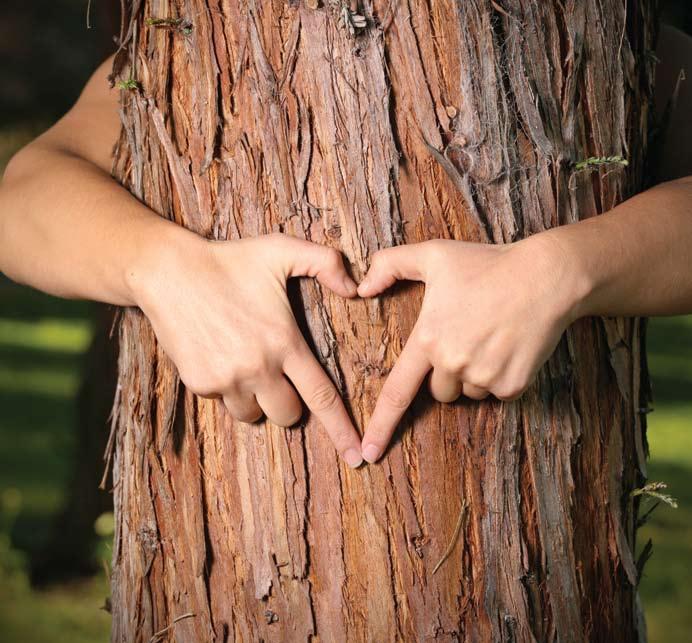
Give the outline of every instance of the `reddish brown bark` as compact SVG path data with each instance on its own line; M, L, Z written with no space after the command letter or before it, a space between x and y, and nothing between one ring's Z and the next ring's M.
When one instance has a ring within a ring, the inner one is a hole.
M352 471L339 462L328 439L312 419L294 430L234 423L218 403L185 393L141 312L127 309L120 325L120 373L113 463L117 524L113 562L113 641L148 641L159 631L161 639L181 641L271 640L376 641L402 640L527 641L635 640L642 635L636 600L637 571L633 557L636 508L628 492L645 476L641 320L583 319L568 330L532 388L517 402L486 401L439 405L422 392L382 463ZM205 236L229 240L278 230L341 248L360 278L373 252L382 247L439 237L501 243L603 212L640 188L646 144L653 19L649 2L491 0L362 2L351 5L368 23L351 34L340 18L352 16L340 1L134 0L117 72L140 83L122 96L123 133L116 154L115 175L154 210ZM374 301L343 301L306 279L293 298L317 353L348 401L357 424L364 425L385 377L415 321L422 288L407 286ZM618 155L629 160L577 173L579 160ZM437 573L432 572L448 546L465 503L459 538ZM147 26L150 18L181 18L166 28Z

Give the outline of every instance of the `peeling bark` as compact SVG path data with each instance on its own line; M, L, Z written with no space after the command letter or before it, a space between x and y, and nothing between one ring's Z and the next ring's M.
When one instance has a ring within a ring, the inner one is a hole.
M636 640L644 635L638 613L634 556L636 502L628 493L644 476L646 384L642 320L587 318L570 327L535 383L520 400L437 404L421 392L381 465L346 469L313 418L296 430L233 423L218 401L200 399L185 391L142 313L128 308L120 321L120 374L113 439L113 476L117 525L113 555L113 641L215 641L387 641L392 640L537 641ZM233 239L281 231L342 249L359 278L376 249L433 238L503 243L606 211L642 187L652 73L653 7L647 0L536 2L532 0L366 1L350 7L368 19L364 28L345 27L342 1L131 0L115 71L137 78L139 90L122 92L122 129L113 174L153 210L211 239ZM373 301L344 301L305 279L293 293L295 307L318 356L343 393L359 426L364 424L387 374L415 321L423 289L410 285ZM592 156L627 157L630 166L577 172L574 164ZM435 574L465 503L467 508L457 542ZM148 18L181 18L189 28L150 26Z

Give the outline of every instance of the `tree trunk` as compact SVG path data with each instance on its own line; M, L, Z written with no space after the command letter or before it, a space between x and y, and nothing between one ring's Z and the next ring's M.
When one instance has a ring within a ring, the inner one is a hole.
M381 464L350 470L341 463L324 433L311 417L298 430L233 422L218 401L200 399L184 390L141 312L131 309L122 315L113 468L116 520L112 581L113 641L423 641L632 641L645 637L637 602L638 569L633 555L637 506L629 492L645 478L644 410L646 395L642 320L589 318L572 325L526 395L511 404L492 399L440 405L422 391ZM601 0L327 1L132 0L115 74L139 84L121 95L123 128L114 173L134 194L163 215L210 238L233 239L281 231L343 249L358 279L378 248L438 237L500 244L606 211L641 188L652 74L653 8L648 0ZM295 308L320 359L342 391L359 426L364 426L385 377L415 322L423 287L402 287L376 300L344 301L305 279L293 292Z

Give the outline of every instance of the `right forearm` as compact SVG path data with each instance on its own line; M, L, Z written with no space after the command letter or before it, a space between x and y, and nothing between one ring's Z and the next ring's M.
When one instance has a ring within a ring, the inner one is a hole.
M10 166L0 187L0 270L12 279L57 296L90 299L118 305L137 305L136 294L132 286L143 266L150 268L162 246L192 234L160 217L138 201L101 169L79 157L55 150L29 149L20 154Z

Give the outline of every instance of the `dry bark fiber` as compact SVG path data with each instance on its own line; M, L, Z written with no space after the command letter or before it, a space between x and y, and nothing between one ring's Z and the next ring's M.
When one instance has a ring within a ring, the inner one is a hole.
M528 392L517 402L437 404L422 392L381 464L348 470L312 418L297 430L234 423L219 403L186 393L141 312L128 308L120 318L120 375L112 444L116 523L112 581L113 641L635 641L644 635L637 606L635 548L636 501L628 493L644 479L646 383L642 320L589 318L572 325ZM502 243L604 212L641 188L652 74L653 6L646 0L415 0L331 1L131 0L127 5L115 75L130 82L122 92L122 131L113 172L134 194L162 215L209 238L232 239L281 231L342 249L359 278L377 248L435 238ZM364 425L383 381L415 321L422 288L405 287L377 300L343 301L304 279L292 294L307 336L347 400L357 425ZM597 164L575 171L588 158L623 157L629 164ZM460 524L459 534L445 561L433 572Z

